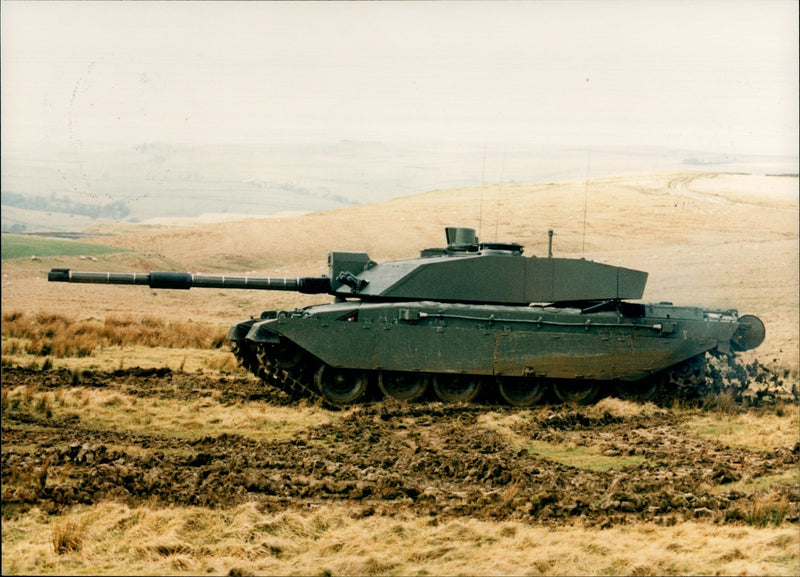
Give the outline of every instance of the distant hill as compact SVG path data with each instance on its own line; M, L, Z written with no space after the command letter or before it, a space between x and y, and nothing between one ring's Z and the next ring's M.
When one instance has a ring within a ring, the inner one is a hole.
M389 145L378 142L343 141L317 144L181 146L161 143L146 143L127 149L17 151L2 149L2 230L7 232L76 231L104 222L146 222L153 219L197 217L206 214L244 214L265 216L288 211L297 212L320 211L385 201L436 189L448 189L492 183L505 185L658 170L684 170L689 163L707 170L758 174L796 172L797 160L751 156L731 156L658 148L599 148L578 147L563 149L525 144L490 148L480 144L433 143L422 145Z

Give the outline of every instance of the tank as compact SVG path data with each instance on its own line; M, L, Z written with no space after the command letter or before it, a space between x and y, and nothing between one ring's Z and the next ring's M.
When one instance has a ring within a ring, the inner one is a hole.
M333 296L332 302L283 311L268 311L232 326L226 335L239 362L262 380L297 399L313 398L335 408L388 396L405 402L435 398L448 403L493 399L523 408L542 401L551 390L562 402L588 403L605 391L621 389L626 395L645 400L661 393L702 386L709 355L730 355L759 346L765 337L764 325L757 317L728 310L641 302L648 273L577 258L552 257L552 230L547 257L525 256L521 245L513 242L479 242L472 227L447 227L445 248L423 248L418 258L378 264L363 252L331 252L328 256L328 276L289 278L208 275L172 272L128 273L78 272L56 267L49 272L48 281L144 285L157 289L209 288L292 291Z

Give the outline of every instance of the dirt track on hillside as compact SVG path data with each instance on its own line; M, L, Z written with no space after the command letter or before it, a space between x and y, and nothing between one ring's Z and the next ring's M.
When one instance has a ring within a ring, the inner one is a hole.
M753 509L752 495L724 488L733 481L797 469L800 444L762 452L733 448L688 434L679 426L687 411L656 410L625 417L560 404L542 408L519 420L513 408L491 406L494 423L508 417L506 429L495 427L486 419L487 407L401 404L384 402L358 407L323 425L287 440L263 442L232 434L197 438L91 430L83 425L78 413L57 418L6 405L4 400L2 472L4 517L34 506L56 513L73 504L91 504L110 499L136 504L227 506L253 500L266 510L309 509L326 502L347 502L354 516L392 515L404 512L441 519L464 516L495 520L520 519L555 524L578 522L600 527L640 519L670 524L686 519L709 518L719 521L743 520ZM225 403L236 404L256 400L285 406L289 399L246 377L211 377L158 370L133 369L106 373L83 373L80 386L113 390L126 394L176 400L214 394ZM562 465L519 447L535 442L581 447L598 446L602 456L641 457L641 463L598 472ZM74 375L67 370L46 372L19 368L3 370L3 389L26 385L42 392L74 387ZM773 488L772 501L785 500L786 520L799 520L800 500L795 486Z

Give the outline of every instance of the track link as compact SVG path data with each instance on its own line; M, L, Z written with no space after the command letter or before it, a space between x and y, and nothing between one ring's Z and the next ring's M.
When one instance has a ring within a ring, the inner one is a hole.
M280 390L296 401L304 400L311 400L319 403L328 409L338 410L343 408L332 403L317 391L315 387L304 382L313 372L311 364L306 358L301 356L299 362L288 368L281 367L281 361L275 354L275 350L267 343L253 343L245 341L234 341L232 349L234 354L241 365L266 383Z

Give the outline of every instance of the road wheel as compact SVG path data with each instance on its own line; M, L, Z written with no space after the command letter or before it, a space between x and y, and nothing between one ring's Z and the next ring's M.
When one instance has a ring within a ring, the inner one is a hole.
M368 388L368 379L367 374L361 371L338 369L323 364L315 375L315 383L323 396L333 404L342 406L352 404L363 398Z
M533 378L500 377L498 382L500 394L509 404L519 407L529 407L539 402L546 392L547 387L541 379Z
M433 380L433 385L435 393L440 400L451 403L462 402L471 402L477 397L481 390L482 386L482 381L479 377L472 375L436 375Z
M650 401L656 399L663 390L667 377L664 372L646 377L637 381L627 382L621 385L621 391L624 398L640 402Z
M424 395L428 388L430 380L430 376L425 374L405 372L382 372L379 376L378 386L386 396L399 400L408 402L416 400L420 398Z
M553 387L557 396L562 402L571 404L584 405L591 403L598 395L599 391L599 386L592 381L576 379L561 379L554 382Z

